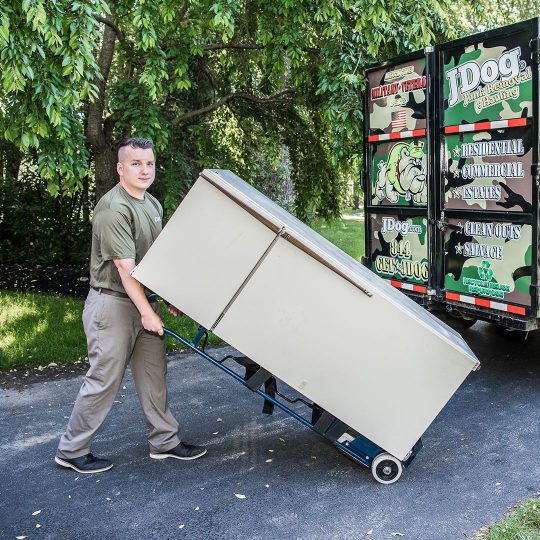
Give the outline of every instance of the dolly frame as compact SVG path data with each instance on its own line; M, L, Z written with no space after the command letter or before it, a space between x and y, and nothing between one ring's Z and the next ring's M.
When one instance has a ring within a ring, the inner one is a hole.
M423 446L420 438L402 462L365 437L353 430L343 422L324 410L321 415L314 423L309 421L284 403L262 390L263 382L273 375L262 368L247 380L235 371L223 364L224 358L221 362L207 353L199 344L203 336L208 333L206 328L200 326L194 338L190 341L167 327L163 328L164 333L214 365L257 394L295 419L306 427L316 432L330 442L340 451L353 460L371 469L374 479L381 483L390 484L398 480L401 474L402 466L406 468L410 465ZM304 400L300 400L306 404Z

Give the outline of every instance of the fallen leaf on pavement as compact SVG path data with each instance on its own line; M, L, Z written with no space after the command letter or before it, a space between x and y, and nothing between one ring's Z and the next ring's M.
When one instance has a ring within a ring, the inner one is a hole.
M268 463L272 462L272 459L268 459L264 462Z
M236 493L233 495L239 499L245 499L246 497L246 496L242 494L238 494Z
M37 510L32 513L32 516L35 516L41 513L42 510L40 509L41 510Z
M373 529L371 529L365 534L370 535L373 533Z

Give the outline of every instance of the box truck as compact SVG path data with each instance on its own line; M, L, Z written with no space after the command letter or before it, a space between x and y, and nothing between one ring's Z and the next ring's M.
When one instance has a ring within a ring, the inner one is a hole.
M366 231L366 252L363 263L374 272L430 310L442 309L461 327L469 326L479 319L493 322L508 329L527 331L537 328L539 313L538 290L538 203L539 179L538 161L539 55L539 18L474 35L382 62L368 69L365 99L364 184Z

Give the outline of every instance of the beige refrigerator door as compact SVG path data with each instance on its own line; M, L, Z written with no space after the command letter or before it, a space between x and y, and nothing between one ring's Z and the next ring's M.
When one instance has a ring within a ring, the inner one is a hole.
M214 330L216 334L326 410L399 459L403 459L453 394L474 366L470 359L440 337L434 329L419 322L405 311L396 308L379 295L368 297L357 288L286 240L280 238Z
M206 328L211 328L276 236L274 232L201 177L193 186L143 259L132 272L133 277Z

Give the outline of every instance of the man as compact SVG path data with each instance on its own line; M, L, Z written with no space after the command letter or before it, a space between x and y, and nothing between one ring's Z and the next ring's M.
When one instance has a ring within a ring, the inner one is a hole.
M91 442L111 408L123 377L126 366L130 364L137 393L149 428L150 457L156 459L172 458L189 460L204 456L206 448L182 443L177 436L178 425L167 404L165 341L158 303L148 301L144 287L129 274L145 254L160 232L163 212L157 200L147 192L155 177L155 164L152 141L132 137L122 142L119 147L117 168L119 183L101 198L94 210L90 267L90 289L83 312L83 323L87 340L90 366L78 395L65 433L61 438L55 459L58 465L83 473L104 472L113 466L111 461L93 456L90 452ZM171 305L168 310L176 316L181 313Z

